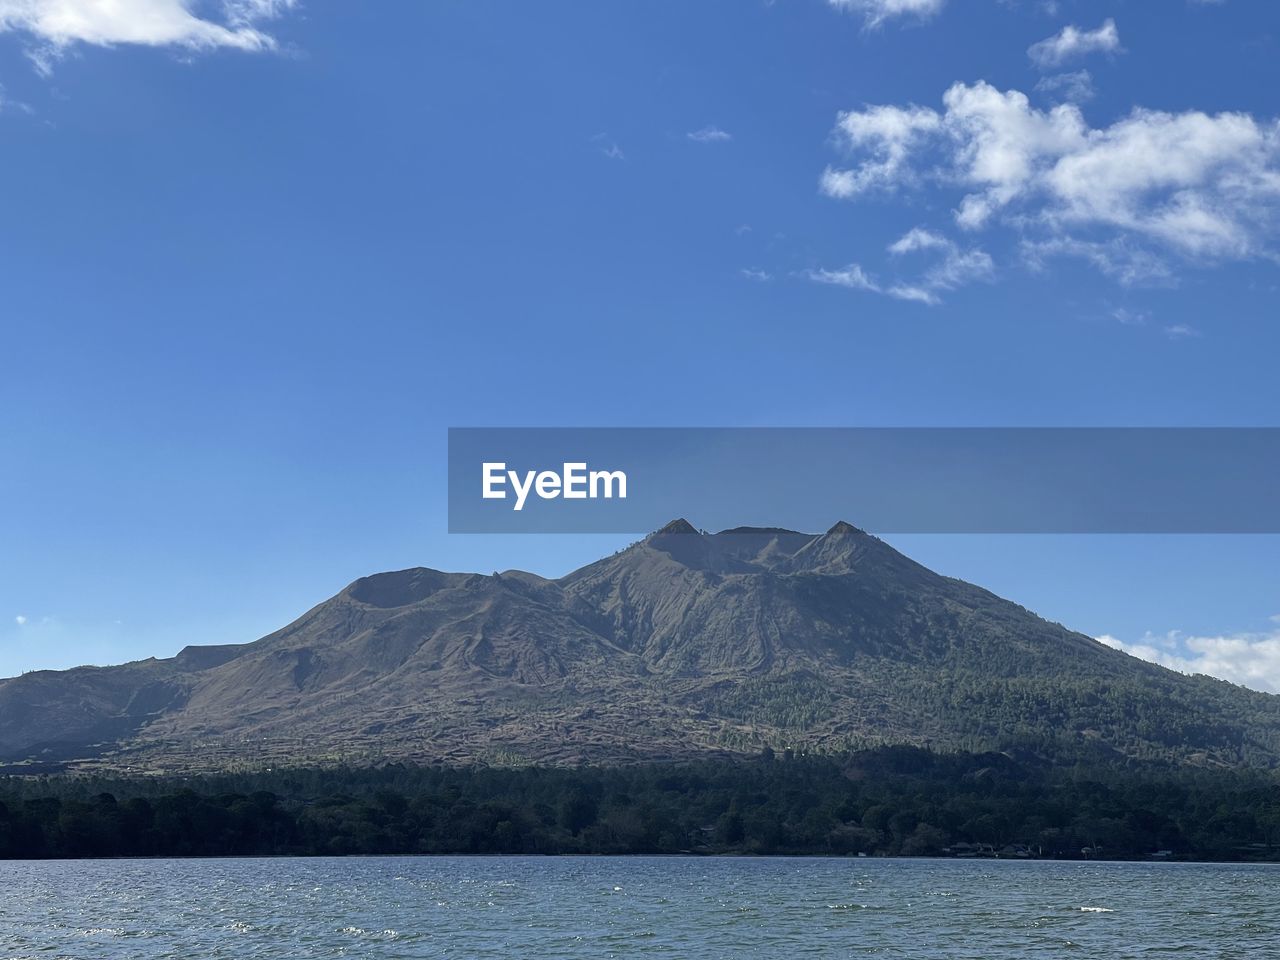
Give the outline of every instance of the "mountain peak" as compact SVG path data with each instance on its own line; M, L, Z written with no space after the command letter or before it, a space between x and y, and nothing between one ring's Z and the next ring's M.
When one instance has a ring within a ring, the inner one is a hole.
M843 520L840 520L827 531L826 536L841 535L854 535L863 534L866 532Z
M675 534L695 534L699 532L685 518L678 518L671 521L654 533L653 536Z
M1280 699L1139 661L968 584L935 574L845 521L822 536L754 527L706 536L680 518L635 545L553 581L515 572L493 577L416 568L363 577L273 634L251 644L187 649L172 659L60 672L44 671L0 681L0 762L70 762L100 771L138 765L185 772L223 769L222 763L306 764L337 755L416 763L491 763L498 753L519 762L576 763L585 758L613 762L755 753L768 742L835 751L868 739L960 749L966 745L1041 742L1096 749L1127 757L1280 766ZM1168 728L1188 731L1176 747L1160 734Z
M464 581L467 575L448 573L424 567L416 567L403 570L375 574L358 579L348 586L342 593L362 603L376 608L392 608L406 606L421 602L440 590Z

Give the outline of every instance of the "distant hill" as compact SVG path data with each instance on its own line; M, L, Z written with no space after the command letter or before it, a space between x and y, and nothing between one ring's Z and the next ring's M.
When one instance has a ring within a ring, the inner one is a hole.
M845 522L820 535L747 527L707 535L677 520L629 548L554 581L516 570L490 576L413 569L364 577L282 629L251 644L187 648L171 659L33 673L0 682L0 761L70 763L167 772L316 762L537 763L623 762L759 754L763 749L825 752L900 742L946 749L1023 751L1050 759L1107 758L1271 767L1280 762L1280 698L1205 677L1190 677L1129 657L970 584L936 574Z

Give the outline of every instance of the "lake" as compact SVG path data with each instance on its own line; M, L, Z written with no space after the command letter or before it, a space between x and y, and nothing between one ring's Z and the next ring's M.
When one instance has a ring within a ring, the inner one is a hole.
M1280 866L1255 865L769 858L633 858L437 857L424 858L265 859L0 862L0 958L17 958L477 958L661 957L668 958L917 957L923 958L1156 957L1257 958L1280 943Z

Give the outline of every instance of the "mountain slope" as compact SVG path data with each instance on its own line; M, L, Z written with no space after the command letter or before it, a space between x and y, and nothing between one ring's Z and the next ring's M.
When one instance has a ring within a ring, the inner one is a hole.
M820 535L746 527L708 536L678 520L629 548L554 581L517 571L486 576L415 569L362 578L276 633L246 645L186 649L175 658L99 668L39 672L0 682L0 759L92 762L100 766L172 770L305 762L536 762L624 761L757 752L764 747L832 750L891 741L977 749L1016 747L1059 758L1102 753L1113 757L1270 766L1280 761L1280 699L1204 677L1186 677L1120 653L967 583L938 575L845 522Z

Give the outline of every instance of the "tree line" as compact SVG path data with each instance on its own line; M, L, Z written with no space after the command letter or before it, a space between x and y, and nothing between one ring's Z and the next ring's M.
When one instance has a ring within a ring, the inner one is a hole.
M998 753L937 753L910 747L884 747L836 756L775 756L768 750L757 760L569 768L455 768L390 765L374 769L302 769L175 779L126 779L65 775L0 779L0 858L405 854L743 854L1092 857L1106 859L1280 860L1280 784L1274 772L1173 766L1078 763L1066 766Z

